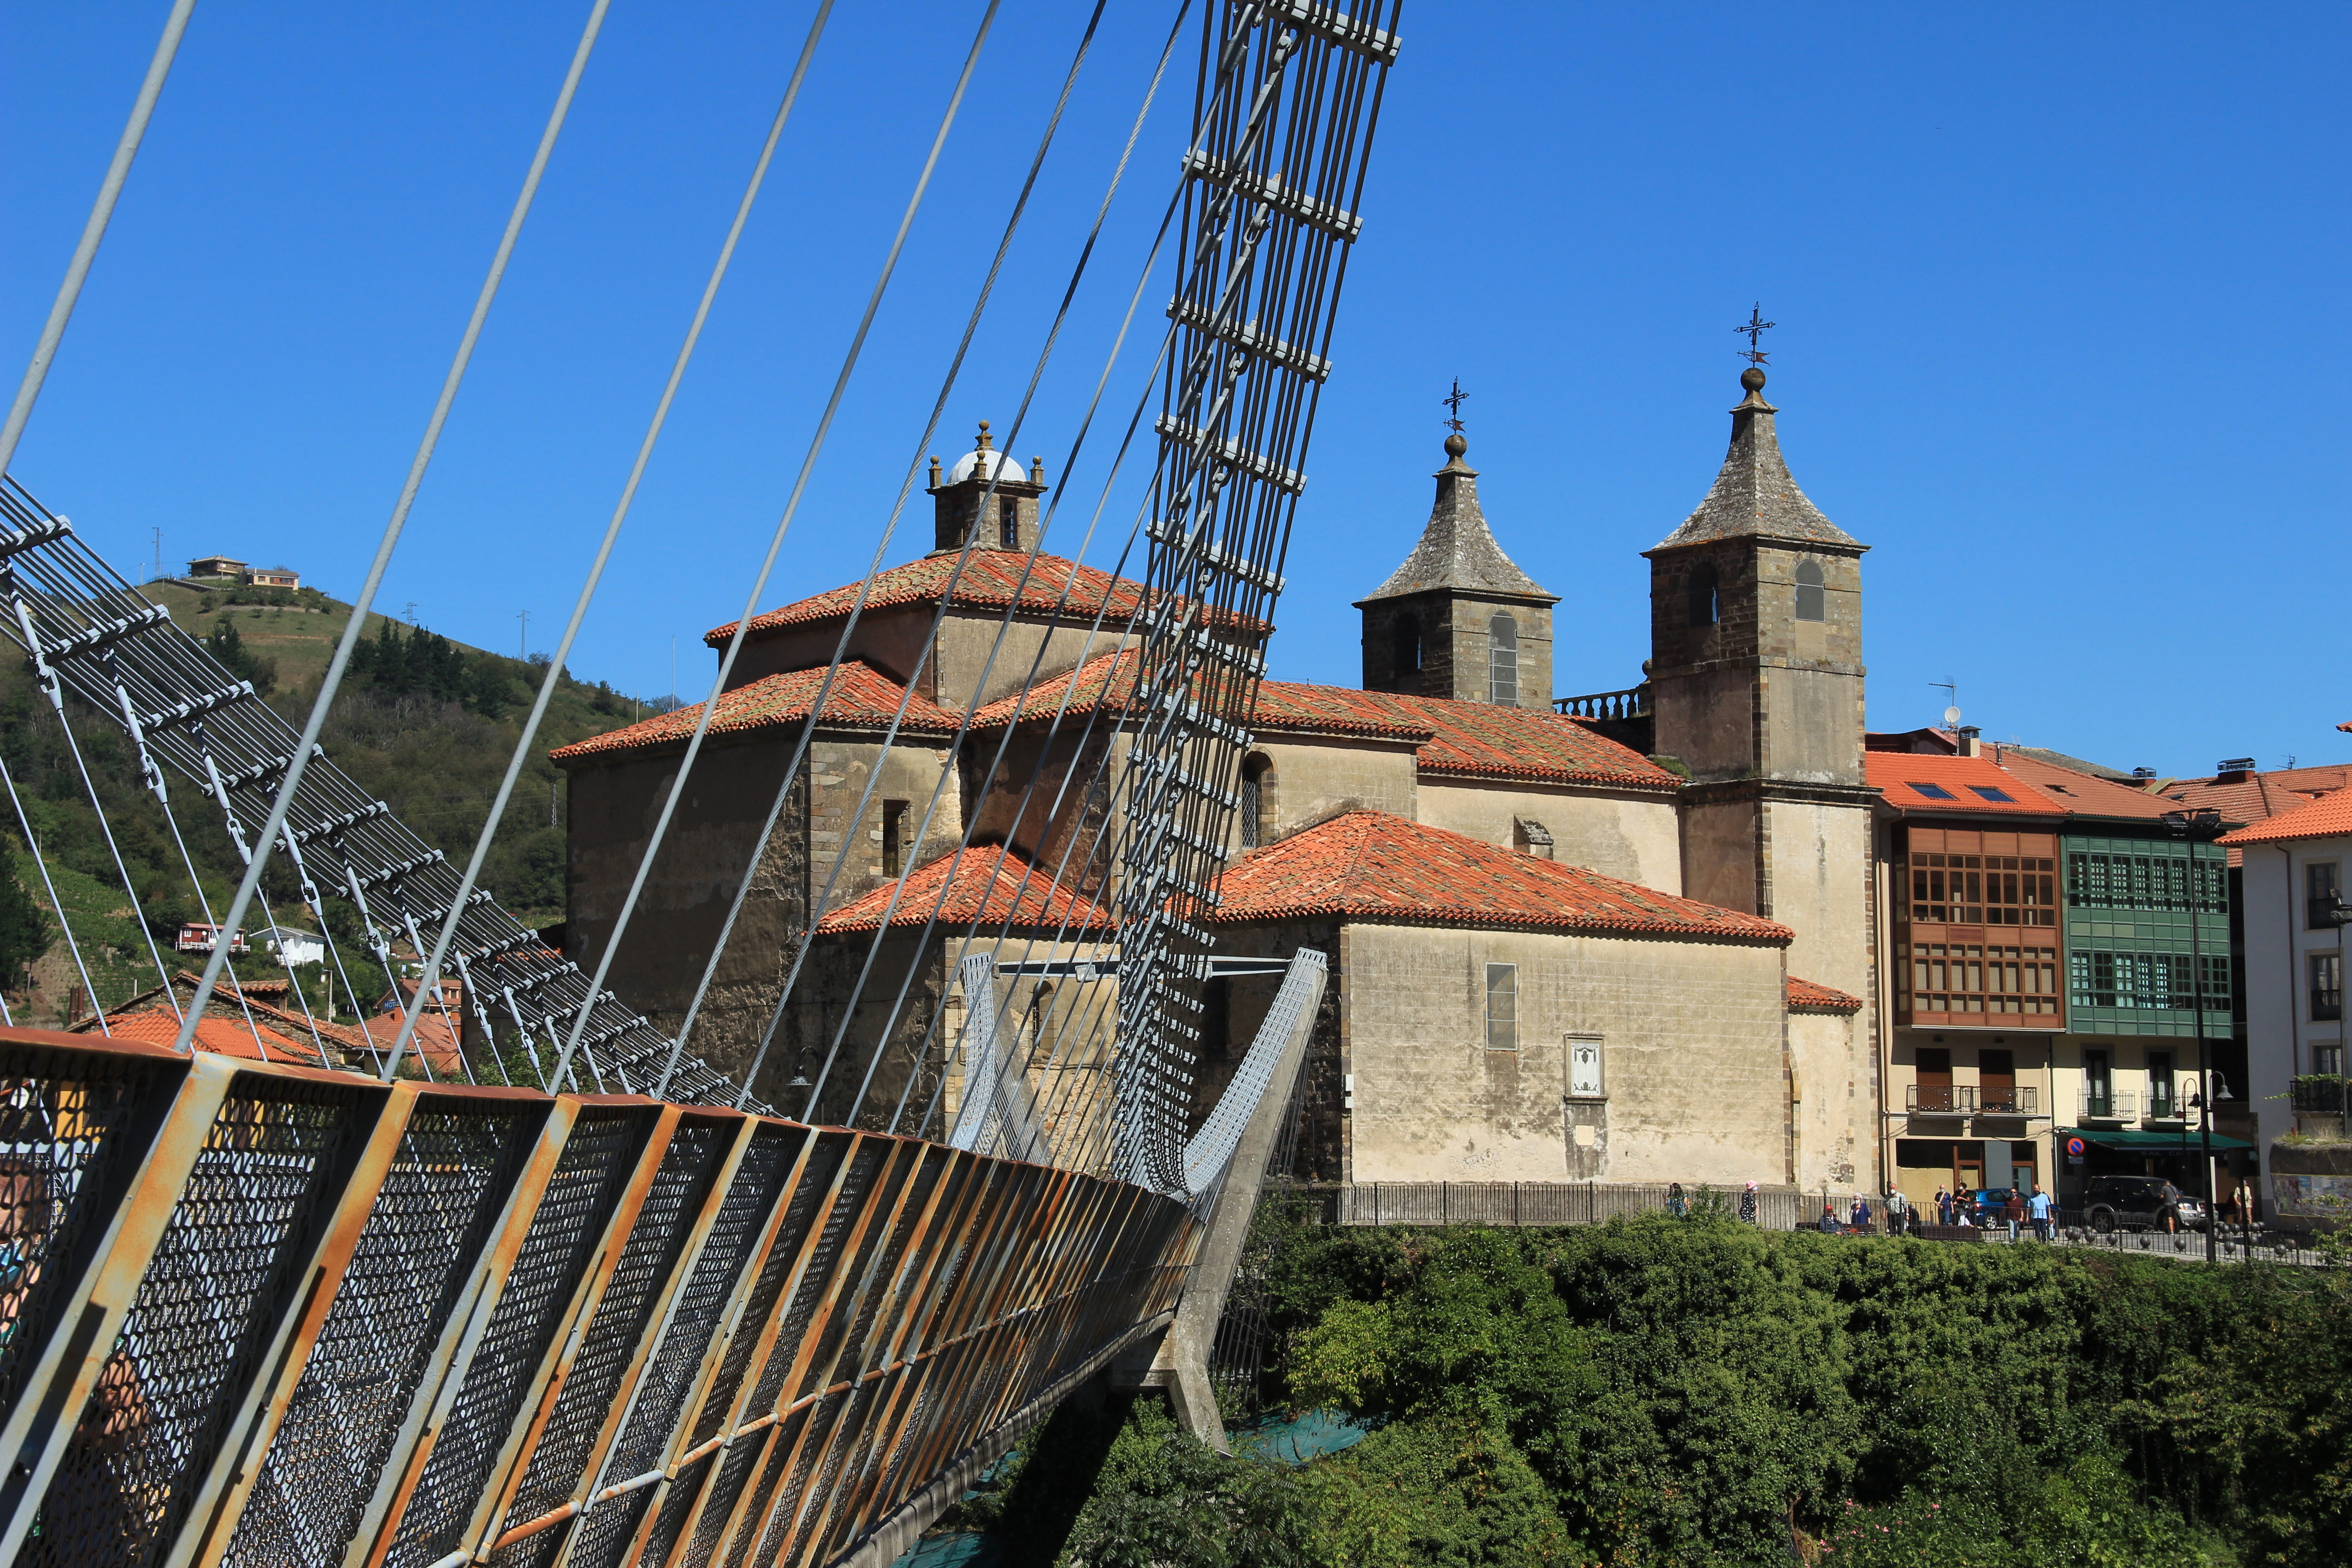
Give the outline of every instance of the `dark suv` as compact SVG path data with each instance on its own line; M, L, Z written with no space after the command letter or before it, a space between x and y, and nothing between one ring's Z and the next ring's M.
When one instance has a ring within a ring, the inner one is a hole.
M2087 1223L2095 1231L2108 1232L2118 1228L2132 1229L2162 1228L2168 1215L2177 1230L2200 1229L2206 1219L2201 1204L2192 1196L2176 1192L2171 1199L2166 1197L2167 1182L2158 1176L2103 1175L2090 1178L2084 1195L2083 1207Z

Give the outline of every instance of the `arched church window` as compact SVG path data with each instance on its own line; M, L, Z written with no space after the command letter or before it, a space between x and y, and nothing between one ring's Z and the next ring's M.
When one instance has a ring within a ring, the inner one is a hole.
M1423 666L1423 644L1418 621L1411 614L1399 616L1391 625L1393 679L1400 688L1410 693L1418 694L1421 687L1420 678Z
M1820 622L1826 620L1824 578L1822 567L1815 562L1804 561L1795 570L1795 618L1801 621Z
M1688 624L1693 627L1713 626L1719 619L1719 591L1717 572L1713 563L1702 563L1693 569L1687 581L1688 606Z
M1498 705L1517 706L1518 702L1517 649L1515 620L1507 613L1496 613L1489 622L1489 668L1490 701Z
M1029 1010L1028 1029L1032 1044L1031 1065L1037 1067L1051 1066L1059 1044L1059 1023L1055 1011L1055 986L1050 983L1040 983L1033 993Z
M1243 763L1237 823L1240 845L1244 849L1258 848L1269 839L1268 822L1274 803L1272 797L1275 776L1270 758L1253 752Z

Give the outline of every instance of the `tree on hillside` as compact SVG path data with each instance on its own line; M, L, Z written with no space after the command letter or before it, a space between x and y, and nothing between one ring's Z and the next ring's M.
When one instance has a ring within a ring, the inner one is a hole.
M231 617L223 616L205 637L205 646L214 658L235 677L250 681L257 692L267 695L275 686L276 662L259 658L246 648Z
M0 836L0 847L9 858L6 868L0 868L0 975L13 980L47 952L53 939L48 921L13 870L13 858L19 847L12 840Z

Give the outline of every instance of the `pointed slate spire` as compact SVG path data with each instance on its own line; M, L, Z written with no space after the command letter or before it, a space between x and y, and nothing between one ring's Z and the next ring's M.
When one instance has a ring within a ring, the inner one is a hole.
M1761 398L1767 376L1752 364L1740 377L1748 397L1732 411L1733 429L1727 456L1708 494L1685 522L1656 547L1659 551L1744 536L1859 549L1863 546L1825 517L1798 488L1779 449L1774 424L1777 408Z
M1408 558L1386 582L1360 603L1447 589L1459 589L1558 602L1515 564L1497 544L1482 512L1475 487L1476 472L1462 461L1468 443L1458 431L1445 438L1444 447L1449 461L1436 474L1435 500L1423 536Z

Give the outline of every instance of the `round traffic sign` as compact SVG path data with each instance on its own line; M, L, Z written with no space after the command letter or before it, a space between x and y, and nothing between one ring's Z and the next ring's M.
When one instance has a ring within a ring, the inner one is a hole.
M2082 1158L2085 1152L2085 1141L2079 1137L2072 1137L2066 1142L2066 1152L2070 1157Z

